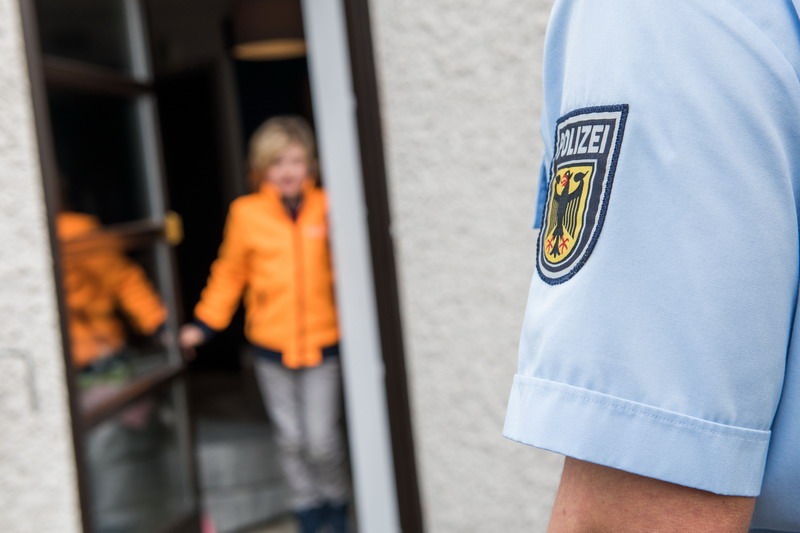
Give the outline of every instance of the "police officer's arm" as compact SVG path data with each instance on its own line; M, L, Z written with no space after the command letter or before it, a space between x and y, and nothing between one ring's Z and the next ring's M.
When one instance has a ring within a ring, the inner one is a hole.
M754 498L721 496L708 492L677 485L574 459L567 457L550 524L549 533L581 533L589 531L612 531L617 533L660 532L677 532L734 533L747 532L754 504Z
M520 345L520 363L510 398L505 433L509 438L569 456L552 523L553 531L735 531L747 528L753 499L761 493L776 409L780 401L797 291L798 253L796 185L800 98L796 74L768 34L732 2L693 0L674 2L558 0L548 33L545 64L544 159L550 171L533 280ZM570 199L579 190L587 194L584 202Z

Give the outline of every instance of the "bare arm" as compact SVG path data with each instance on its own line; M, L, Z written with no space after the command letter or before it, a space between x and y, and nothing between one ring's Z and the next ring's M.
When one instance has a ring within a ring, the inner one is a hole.
M747 532L754 504L753 498L723 496L661 481L574 459L567 457L556 498L548 533L675 533L679 532L730 533Z

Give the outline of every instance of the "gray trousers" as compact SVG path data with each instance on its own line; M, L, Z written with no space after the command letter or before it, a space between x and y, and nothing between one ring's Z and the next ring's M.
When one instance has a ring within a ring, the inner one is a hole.
M280 464L290 491L290 506L296 511L314 508L326 503L339 504L347 502L349 494L349 483L341 424L341 390L340 367L338 357L328 357L317 367L296 370L287 368L279 363L255 357L255 371L266 409L275 431L275 440L280 452Z

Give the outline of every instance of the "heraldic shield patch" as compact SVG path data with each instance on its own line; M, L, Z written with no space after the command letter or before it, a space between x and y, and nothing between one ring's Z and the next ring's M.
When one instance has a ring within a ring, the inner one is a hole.
M557 120L553 158L537 251L537 269L542 280L553 285L567 281L583 266L591 253L602 228L621 146L628 112L628 104L578 109Z

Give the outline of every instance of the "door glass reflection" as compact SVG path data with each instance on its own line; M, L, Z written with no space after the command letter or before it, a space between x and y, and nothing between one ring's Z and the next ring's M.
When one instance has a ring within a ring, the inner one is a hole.
M167 364L169 344L174 341L167 331L167 309L159 285L157 248L151 247L136 251L126 250L125 240L117 234L103 229L96 217L78 212L62 212L57 219L57 229L61 245L62 278L67 315L68 333L73 364L78 372L78 381L83 407L88 410L114 395L122 386Z
M172 393L157 393L139 400L123 410L115 417L93 428L86 436L85 449L91 497L91 519L93 530L102 533L150 533L189 510L190 494L187 487L186 457L181 458L180 449L178 419Z

